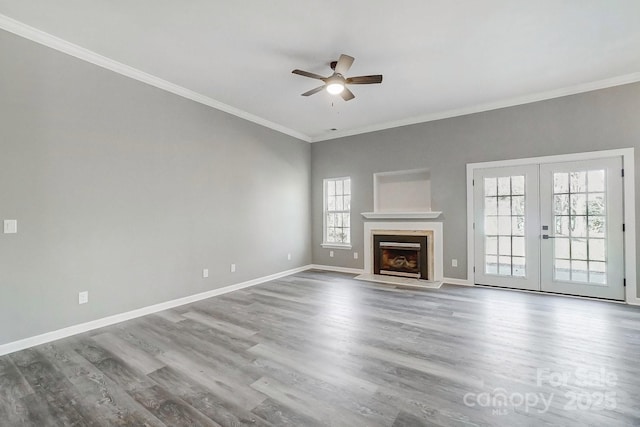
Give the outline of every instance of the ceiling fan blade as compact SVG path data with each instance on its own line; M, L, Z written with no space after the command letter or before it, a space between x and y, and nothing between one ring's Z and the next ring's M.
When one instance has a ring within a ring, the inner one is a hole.
M309 96L321 91L322 90L325 88L325 85L323 85L308 91L302 94L301 96Z
M339 59L338 60L335 68L335 72L340 74L343 75L350 69L354 61L354 58L350 56L343 54L341 54Z
M381 83L384 76L380 75L370 75L368 76L360 76L347 78L346 81L347 84L374 84Z
M307 77L321 80L325 80L326 78L320 75L313 73L297 69L296 69L291 72L294 74L296 74Z
M345 101L348 101L354 98L355 98L355 96L349 89L345 87L343 91L340 94Z

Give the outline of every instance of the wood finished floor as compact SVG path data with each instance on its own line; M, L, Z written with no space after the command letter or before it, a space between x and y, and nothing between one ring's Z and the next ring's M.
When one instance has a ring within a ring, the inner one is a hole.
M271 282L1 357L0 362L0 425L5 426L115 426L393 426L554 425L599 426L640 425L640 309L619 304L491 289L445 286L438 290L401 289L355 280L347 274L308 271Z

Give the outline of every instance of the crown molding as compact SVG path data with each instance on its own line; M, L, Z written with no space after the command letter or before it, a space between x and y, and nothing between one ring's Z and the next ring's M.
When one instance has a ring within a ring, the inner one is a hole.
M175 84L135 68L114 60L23 23L0 13L0 28L19 36L98 66L185 98L241 118L306 142L311 142L311 138L304 134L221 102L181 86Z
M0 13L0 28L9 32L90 63L174 94L235 116L309 143L324 141L416 124L461 116L515 106L622 85L640 81L640 71L625 75L524 96L506 99L484 104L439 112L368 126L313 137L231 106L191 90L114 60L45 32Z
M496 102L481 104L474 106L432 113L411 118L404 119L338 132L333 132L327 135L312 137L310 142L317 142L335 139L394 128L461 116L515 106L572 95L636 82L640 82L640 71L629 74L606 79L528 95L496 101Z

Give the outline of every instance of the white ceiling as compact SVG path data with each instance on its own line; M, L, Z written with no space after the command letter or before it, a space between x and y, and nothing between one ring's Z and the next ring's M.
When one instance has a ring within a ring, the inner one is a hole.
M308 141L319 140L483 110L640 80L640 0L406 0L395 2L379 0L336 1L264 0L227 1L215 0L0 0L0 27L28 35L22 23L176 85L196 93L191 97ZM322 92L307 98L299 94L318 86L318 81L291 74L291 70L298 68L324 75L332 74L328 64L343 52L357 58L348 76L379 73L385 76L382 85L351 86L356 98L348 103Z

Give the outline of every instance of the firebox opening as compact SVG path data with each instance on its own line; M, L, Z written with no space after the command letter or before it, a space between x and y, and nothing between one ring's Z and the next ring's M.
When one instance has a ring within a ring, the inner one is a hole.
M427 263L428 255L427 236L378 235L374 235L374 274L389 275L429 280L428 261Z

